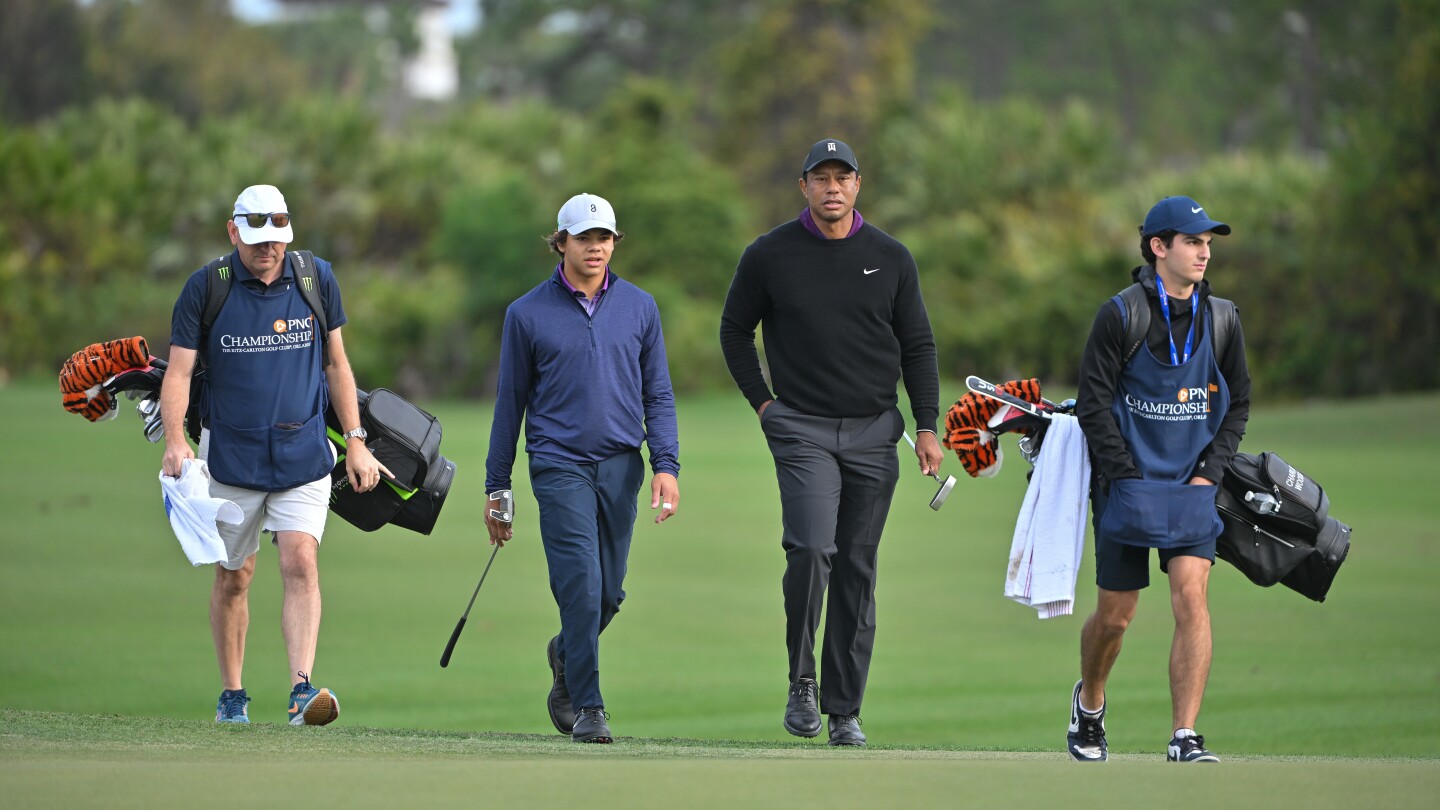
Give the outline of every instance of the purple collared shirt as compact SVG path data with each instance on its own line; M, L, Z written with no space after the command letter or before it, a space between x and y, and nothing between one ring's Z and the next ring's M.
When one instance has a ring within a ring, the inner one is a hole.
M800 213L799 220L806 229L818 237L823 239L828 238L819 228L815 222L808 206ZM852 208L854 215L851 228L844 238L848 238L855 235L860 229L864 223L859 211Z
M593 298L587 298L584 293L573 286L563 272L563 261L557 265L556 271L562 283L578 301L588 314L593 316L595 307L600 299L608 289L610 274L608 264L605 268L606 272L601 286Z

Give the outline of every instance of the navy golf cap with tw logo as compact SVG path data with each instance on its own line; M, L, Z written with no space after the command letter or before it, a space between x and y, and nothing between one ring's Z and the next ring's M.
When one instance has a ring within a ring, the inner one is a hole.
M858 174L859 172L858 162L851 148L843 142L835 139L826 139L815 143L809 150L802 168L802 176L816 166L826 161L833 160L841 162L847 165Z
M1154 205L1147 215L1142 228L1142 236L1148 236L1171 230L1186 234L1198 234L1208 232L1213 232L1218 235L1227 235L1232 232L1229 225L1210 219L1203 208L1192 198L1184 196L1173 196L1164 198Z

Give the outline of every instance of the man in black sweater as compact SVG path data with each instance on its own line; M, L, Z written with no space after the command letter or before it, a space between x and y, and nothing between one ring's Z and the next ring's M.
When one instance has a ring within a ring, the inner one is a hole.
M786 571L783 580L790 689L783 725L792 735L818 737L822 712L829 715L829 744L864 746L859 717L874 641L877 549L900 470L895 447L905 427L898 408L897 383L903 377L915 420L919 469L928 476L939 470L943 455L935 434L939 392L936 350L913 258L902 244L862 218L853 207L862 182L854 152L842 141L822 140L809 149L798 185L808 205L797 217L752 242L740 259L722 313L720 339L730 373L757 415L775 461L781 498ZM830 589L820 672L825 689L821 697L813 647L828 583ZM761 325L775 395L765 381L755 344L756 324Z

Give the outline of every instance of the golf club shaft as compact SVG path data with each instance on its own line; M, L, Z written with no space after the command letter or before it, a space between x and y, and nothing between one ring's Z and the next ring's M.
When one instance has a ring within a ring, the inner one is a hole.
M488 573L501 546L497 544L490 557L474 592L462 616L455 627L442 655L440 662L442 668L447 667L458 639L467 621L469 613L475 601Z

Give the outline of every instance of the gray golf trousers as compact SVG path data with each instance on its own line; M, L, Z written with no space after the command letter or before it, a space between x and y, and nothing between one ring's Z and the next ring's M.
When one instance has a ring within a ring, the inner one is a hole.
M760 422L774 458L781 500L786 568L782 583L785 609L790 681L815 674L815 638L824 605L825 623L820 675L822 713L838 715L858 715L863 698L875 637L875 592L878 546L899 475L897 444L905 427L902 415L894 408L874 416L854 418L821 417L803 413L777 400L766 408Z

